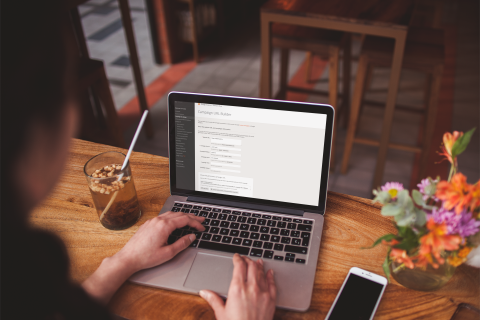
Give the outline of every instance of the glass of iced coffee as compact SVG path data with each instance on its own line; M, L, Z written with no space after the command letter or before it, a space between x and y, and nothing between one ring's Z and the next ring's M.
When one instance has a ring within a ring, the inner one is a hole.
M122 171L122 166L125 159L125 154L118 152L105 152L94 157L85 164L84 169L90 191L101 223L105 228L113 230L120 230L128 228L136 223L141 215L141 210L139 205L129 162Z

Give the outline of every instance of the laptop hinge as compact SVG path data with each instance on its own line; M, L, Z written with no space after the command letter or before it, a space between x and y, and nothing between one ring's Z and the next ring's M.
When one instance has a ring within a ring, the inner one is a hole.
M270 206L251 204L240 202L228 201L208 198L193 196L189 196L187 200L193 202L198 202L225 206L242 208L246 209L263 211L279 213L303 216L304 212L303 210L299 210L293 209Z

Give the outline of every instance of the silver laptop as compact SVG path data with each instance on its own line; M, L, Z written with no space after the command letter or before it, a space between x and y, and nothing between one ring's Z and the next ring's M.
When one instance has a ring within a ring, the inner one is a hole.
M170 179L171 194L159 214L169 211L182 211L205 217L205 232L187 227L175 230L169 238L170 244L185 234L194 233L197 238L190 247L165 264L136 273L129 280L135 283L197 295L202 288L212 290L226 298L233 272L232 255L237 252L254 260L262 257L266 270L273 268L278 291L276 307L305 312L310 305L324 221L334 114L334 109L330 105L176 92L171 92L168 98Z

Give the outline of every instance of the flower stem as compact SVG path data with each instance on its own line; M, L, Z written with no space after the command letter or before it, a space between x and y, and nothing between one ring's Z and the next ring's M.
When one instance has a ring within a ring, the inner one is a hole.
M401 270L405 269L405 264L403 263L392 271L394 272L392 273L396 273L400 271Z

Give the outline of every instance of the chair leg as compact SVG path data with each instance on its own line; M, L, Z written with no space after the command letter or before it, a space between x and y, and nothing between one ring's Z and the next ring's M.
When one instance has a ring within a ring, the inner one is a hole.
M368 63L368 59L366 55L361 55L359 60L357 74L355 84L350 113L349 126L347 132L345 143L345 147L343 155L341 172L344 174L347 172L349 160L351 152L353 146L354 138L358 120L361 102L365 84L365 79Z
M420 168L420 179L425 177L426 169L428 165L428 161L431 142L433 135L436 122L436 118L438 106L438 100L443 70L443 66L442 65L435 67L432 77L428 100L428 107L426 115L426 125L424 133L423 145L422 150Z
M278 99L285 100L286 98L288 79L289 53L289 49L285 49L283 48L281 49L280 66L280 89L278 95L277 94Z
M343 84L342 88L343 96L342 106L343 114L343 118L342 125L345 129L347 126L350 110L350 95L351 73L351 34L347 33L344 39L343 54Z
M330 170L333 171L335 170L335 154L336 150L335 146L336 140L336 128L338 123L338 113L339 109L338 104L338 84L339 54L340 48L332 46L329 49L329 104L332 105L335 111L334 126L333 134L332 139L332 143L330 163Z
M363 112L364 108L364 101L366 92L371 88L371 86L373 79L373 65L372 63L368 63L367 68L365 79L365 84L362 93L360 103L359 115L357 119L356 129L355 132L355 136L358 132L359 128L359 121L360 117Z
M306 65L305 82L307 83L310 81L311 77L311 71L313 56L312 51L311 53L310 51L306 53Z

